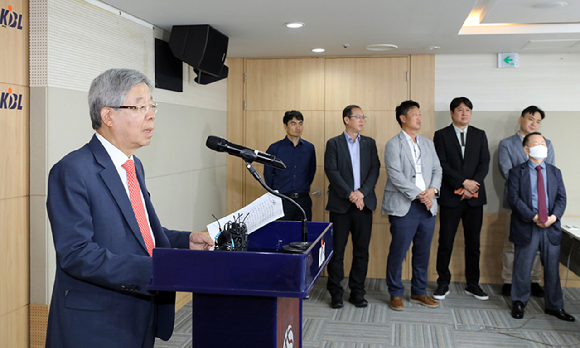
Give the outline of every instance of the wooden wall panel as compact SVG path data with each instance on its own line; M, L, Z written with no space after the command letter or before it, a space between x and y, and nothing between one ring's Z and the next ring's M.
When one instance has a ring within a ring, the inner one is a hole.
M248 59L246 65L248 78L247 83L247 110L324 110L324 60L320 58L304 58L302 59Z
M434 131L435 93L435 55L412 55L410 59L411 70L410 77L410 93L411 99L419 103L421 107L422 119L422 125L419 134L433 140Z
M29 197L13 198L0 200L0 231L3 231L2 238L2 243L0 243L0 273L2 276L2 281L0 281L0 293L2 297L2 301L0 301L0 315L4 315L26 306L29 302L29 238L28 234L29 228Z
M0 50L0 83L7 83L22 86L28 86L29 82L28 78L29 62L28 58L29 46L29 5L27 0L0 0L0 10L9 12L1 23L0 21L0 42L3 46Z
M3 183L0 187L0 199L19 197L25 196L29 194L29 88L13 84L0 84L0 126L0 168L4 168L0 172L0 182Z
M353 104L359 105L364 110L393 110L402 101L408 99L408 84L407 80L408 62L408 57L372 58L329 58L325 60L325 110L343 110L346 105Z
M0 315L0 348L29 347L29 311L28 304L24 306L20 307L13 311L2 315Z

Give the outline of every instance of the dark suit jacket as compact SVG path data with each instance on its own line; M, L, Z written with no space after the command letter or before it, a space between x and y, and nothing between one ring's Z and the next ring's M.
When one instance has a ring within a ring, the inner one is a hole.
M475 180L480 184L478 198L472 198L467 201L470 206L481 206L487 203L484 179L488 173L490 157L487 138L484 131L472 126L468 127L464 158L461 154L461 147L454 128L452 124L449 126L441 129L435 132L434 139L435 148L438 155L443 172L443 177L439 201L439 204L446 207L455 207L459 205L461 197L453 192L462 187L463 182L467 179Z
M328 190L329 194L326 210L338 213L346 213L351 205L349 197L354 187L354 180L351 159L346 138L342 132L341 134L328 140L326 144L324 166L329 182ZM359 189L364 196L364 202L366 207L373 211L376 209L377 201L375 191L375 186L379 175L380 163L377 152L377 148L374 139L360 135L360 167L361 187Z
M532 229L535 224L533 219L537 212L533 211L532 200L532 194L528 161L514 167L509 171L508 184L508 201L512 209L510 225L510 235L509 240L516 245L523 246L529 244L532 234ZM561 217L563 216L566 206L566 193L560 170L551 164L546 163L548 205L548 217L553 214L557 217L557 221L548 227L548 236L552 244L557 245L561 245Z
M167 340L173 332L175 294L170 292L153 295L146 290L152 276L152 259L148 254L128 196L112 160L98 139L94 135L90 142L81 148L67 155L52 168L49 175L47 205L57 257L57 268L49 316L46 347L70 347L147 347L145 337L159 337ZM141 187L157 247L166 248L173 247L188 248L188 233L167 230L161 226L151 202L146 188L142 163L134 156L137 178Z

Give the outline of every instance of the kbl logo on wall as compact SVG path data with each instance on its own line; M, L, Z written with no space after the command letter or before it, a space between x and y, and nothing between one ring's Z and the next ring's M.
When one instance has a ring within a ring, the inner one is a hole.
M1 26L7 28L5 27L15 28L20 30L24 29L22 27L22 14L18 14L14 12L11 5L9 5L7 9L2 8L0 14L0 24Z
M22 110L22 101L23 95L21 94L14 94L12 88L9 88L7 93L2 91L0 99L0 109L21 110Z

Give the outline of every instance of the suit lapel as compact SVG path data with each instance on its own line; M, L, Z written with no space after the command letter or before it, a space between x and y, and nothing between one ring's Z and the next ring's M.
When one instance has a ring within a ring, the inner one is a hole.
M141 232L128 196L117 171L110 157L96 136L93 136L89 144L89 147L93 153L96 160L104 169L99 174L115 200L127 223L145 251L147 251Z
M521 169L523 172L521 176L521 182L520 186L523 198L523 200L530 208L530 210L533 206L532 201L531 189L531 185L530 170L529 170L527 161L522 164Z
M361 135L359 134L359 145L360 152L359 156L360 160L360 164L361 186L363 178L362 173L366 173L368 171L367 166L371 165L370 164L366 157L367 153L366 149L367 143L366 139Z
M401 132L403 132L402 130L399 134L400 144L402 151L406 156L410 163L414 171L415 169L415 162L407 139L405 135Z
M547 163L546 164L546 171L547 193L549 201L548 211L551 215L555 202L557 193L557 187L556 180L553 180L556 178L556 174L554 168Z
M520 163L527 162L529 158L528 157L523 148L522 142L518 134L515 134L512 136L517 156L519 157L519 161Z
M346 138L343 132L339 137L338 141L339 151L338 150L339 156L342 152L342 156L347 156L344 158L348 158L348 161L344 161L347 163L348 171L351 175L352 177L353 169L350 154Z
M451 125L447 127L446 135L449 141L454 144L453 148L454 147L460 160L464 161L463 160L464 157L461 152L461 146L457 137L457 135L453 126L453 124L451 124ZM467 151L467 142L469 137L468 134L466 140L465 138L466 148L466 153Z

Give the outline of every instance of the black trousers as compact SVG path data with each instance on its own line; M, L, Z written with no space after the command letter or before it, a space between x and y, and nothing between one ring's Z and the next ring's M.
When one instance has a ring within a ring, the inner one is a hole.
M284 199L282 200L283 204L283 208L285 215L278 220L295 221L302 221L303 217L302 213L296 206ZM312 201L309 195L307 196L300 197L293 199L293 200L300 205L305 212L307 217L307 221L312 221Z
M327 289L334 298L334 296L341 297L344 291L341 285L344 275L344 258L345 248L348 241L349 231L352 235L353 253L352 267L350 272L348 285L351 290L351 296L365 296L364 284L367 274L369 255L368 249L370 242L373 218L371 210L366 207L361 211L352 203L347 213L341 214L330 211L330 220L333 224L333 246L334 254L327 266L328 276Z
M465 275L467 285L478 285L480 274L479 262L480 258L480 235L483 217L483 206L472 207L465 201L461 201L459 206L453 208L440 206L440 229L439 242L436 267L439 277L437 283L443 285L449 285L451 278L451 274L449 270L449 265L455 237L461 219L463 223L465 244Z

